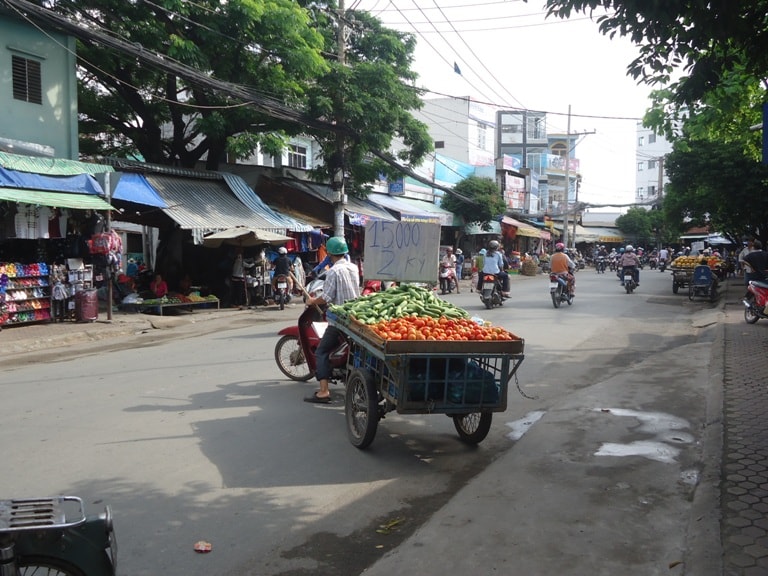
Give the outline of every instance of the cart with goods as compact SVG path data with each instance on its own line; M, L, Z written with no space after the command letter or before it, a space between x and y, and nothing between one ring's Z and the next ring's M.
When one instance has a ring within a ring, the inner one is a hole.
M701 265L702 260L706 260L706 264L710 269L713 276L721 276L722 272L725 268L725 263L721 258L710 256L679 256L672 262L670 267L672 272L673 282L672 290L676 295L680 288L687 288L689 297L692 301L694 296L699 295L705 295L714 301L717 297L716 280L714 279L707 285L706 290L703 287L704 282L697 278L698 286L694 286L694 269Z
M375 436L379 420L392 410L400 414L444 414L452 418L460 440L474 445L484 440L490 429L493 413L506 411L508 386L524 358L524 340L507 331L469 318L465 311L437 298L431 291L409 286L400 287L358 299L341 306L332 306L326 314L327 321L345 335L350 345L347 367L345 412L348 434L352 445L362 449L370 445Z

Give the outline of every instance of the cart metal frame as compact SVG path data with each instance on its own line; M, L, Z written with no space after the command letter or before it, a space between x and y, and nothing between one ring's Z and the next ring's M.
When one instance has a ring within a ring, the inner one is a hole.
M361 449L373 442L378 421L393 410L400 414L445 414L453 418L459 437L465 442L475 444L483 440L489 431L493 412L504 412L507 407L509 383L516 373L524 358L524 343L523 339L507 341L383 341L365 326L354 322L343 322L329 314L327 320L344 334L351 343L347 369L347 396L345 409L351 443Z

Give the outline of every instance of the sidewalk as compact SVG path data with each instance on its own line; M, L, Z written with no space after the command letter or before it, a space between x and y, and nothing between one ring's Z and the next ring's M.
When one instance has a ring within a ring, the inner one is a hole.
M0 367L9 368L39 362L50 361L117 348L131 346L125 339L140 337L143 343L147 341L156 342L173 338L187 337L209 333L224 329L263 322L295 321L304 304L298 297L282 311L275 305L241 309L236 308L184 310L177 308L173 314L163 316L113 310L111 321L107 319L107 313L102 302L97 321L91 322L79 322L37 323L4 327L0 333Z
M721 534L723 549L723 574L729 576L743 575L756 576L768 576L768 427L766 421L768 404L768 321L760 320L754 325L745 324L741 299L744 293L742 279L730 281L725 298L725 336L723 378L723 447L721 467Z

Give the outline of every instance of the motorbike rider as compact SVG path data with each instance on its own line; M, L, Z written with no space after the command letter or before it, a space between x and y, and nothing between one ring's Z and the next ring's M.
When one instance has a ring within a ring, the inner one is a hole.
M457 259L456 255L454 255L452 247L447 247L445 255L443 256L441 264L444 269L449 269L452 273L456 288L456 293L459 294L458 277L456 273Z
M325 245L332 263L331 268L327 271L322 295L307 299L306 305L324 307L331 304L341 304L360 296L359 279L359 270L357 266L346 258L348 251L347 243L343 237L330 237ZM305 402L326 404L331 402L331 397L329 389L329 380L332 372L330 362L330 353L336 346L342 334L336 327L328 325L316 350L316 377L319 383L319 389L310 396L303 398Z
M743 257L743 261L747 263L753 271L749 280L754 280L762 282L768 281L768 252L764 251L760 240L755 240L753 243L753 250Z
M288 255L287 249L283 246L278 248L278 257L274 262L272 284L273 293L276 288L277 282L277 278L284 275L287 279L288 287L288 293L291 294L294 288L293 277L291 273L292 263Z
M659 265L666 264L666 263L669 258L669 252L666 248L662 247L659 251L658 256L658 261Z
M621 268L621 279L623 285L624 277L624 270L628 268L632 269L634 282L639 287L639 277L640 261L634 251L634 247L631 245L627 245L619 261L619 264Z
M551 272L557 274L566 278L568 289L571 294L575 294L575 279L574 272L577 266L565 251L565 246L562 242L558 242L555 246L555 253L551 256L550 265Z
M481 274L479 274L477 289L480 291L482 290L482 276L486 274L494 274L502 286L502 297L509 298L509 276L504 270L504 258L500 250L500 243L496 240L491 240L484 256Z

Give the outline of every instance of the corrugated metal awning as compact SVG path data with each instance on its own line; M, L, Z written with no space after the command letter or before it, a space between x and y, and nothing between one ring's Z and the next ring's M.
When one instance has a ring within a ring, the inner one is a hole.
M231 190L240 201L253 211L272 223L276 227L297 232L309 232L314 230L314 227L309 223L296 218L287 217L275 211L265 203L257 195L240 176L228 173L222 173L224 180Z
M454 226L454 214L430 202L423 201L384 194L375 193L369 195L368 199L378 205L396 212L400 215L400 220L407 221L419 221L436 222L441 224L441 226Z
M203 233L240 226L258 228L282 234L286 228L276 226L271 222L242 204L234 195L223 180L203 180L153 174L147 174L146 179L168 206L162 210L184 229L192 230L196 242L202 240Z
M84 174L94 174L113 171L114 167L107 165L89 163L66 159L37 157L24 156L0 151L0 166L10 169L26 172L49 175L68 176Z

